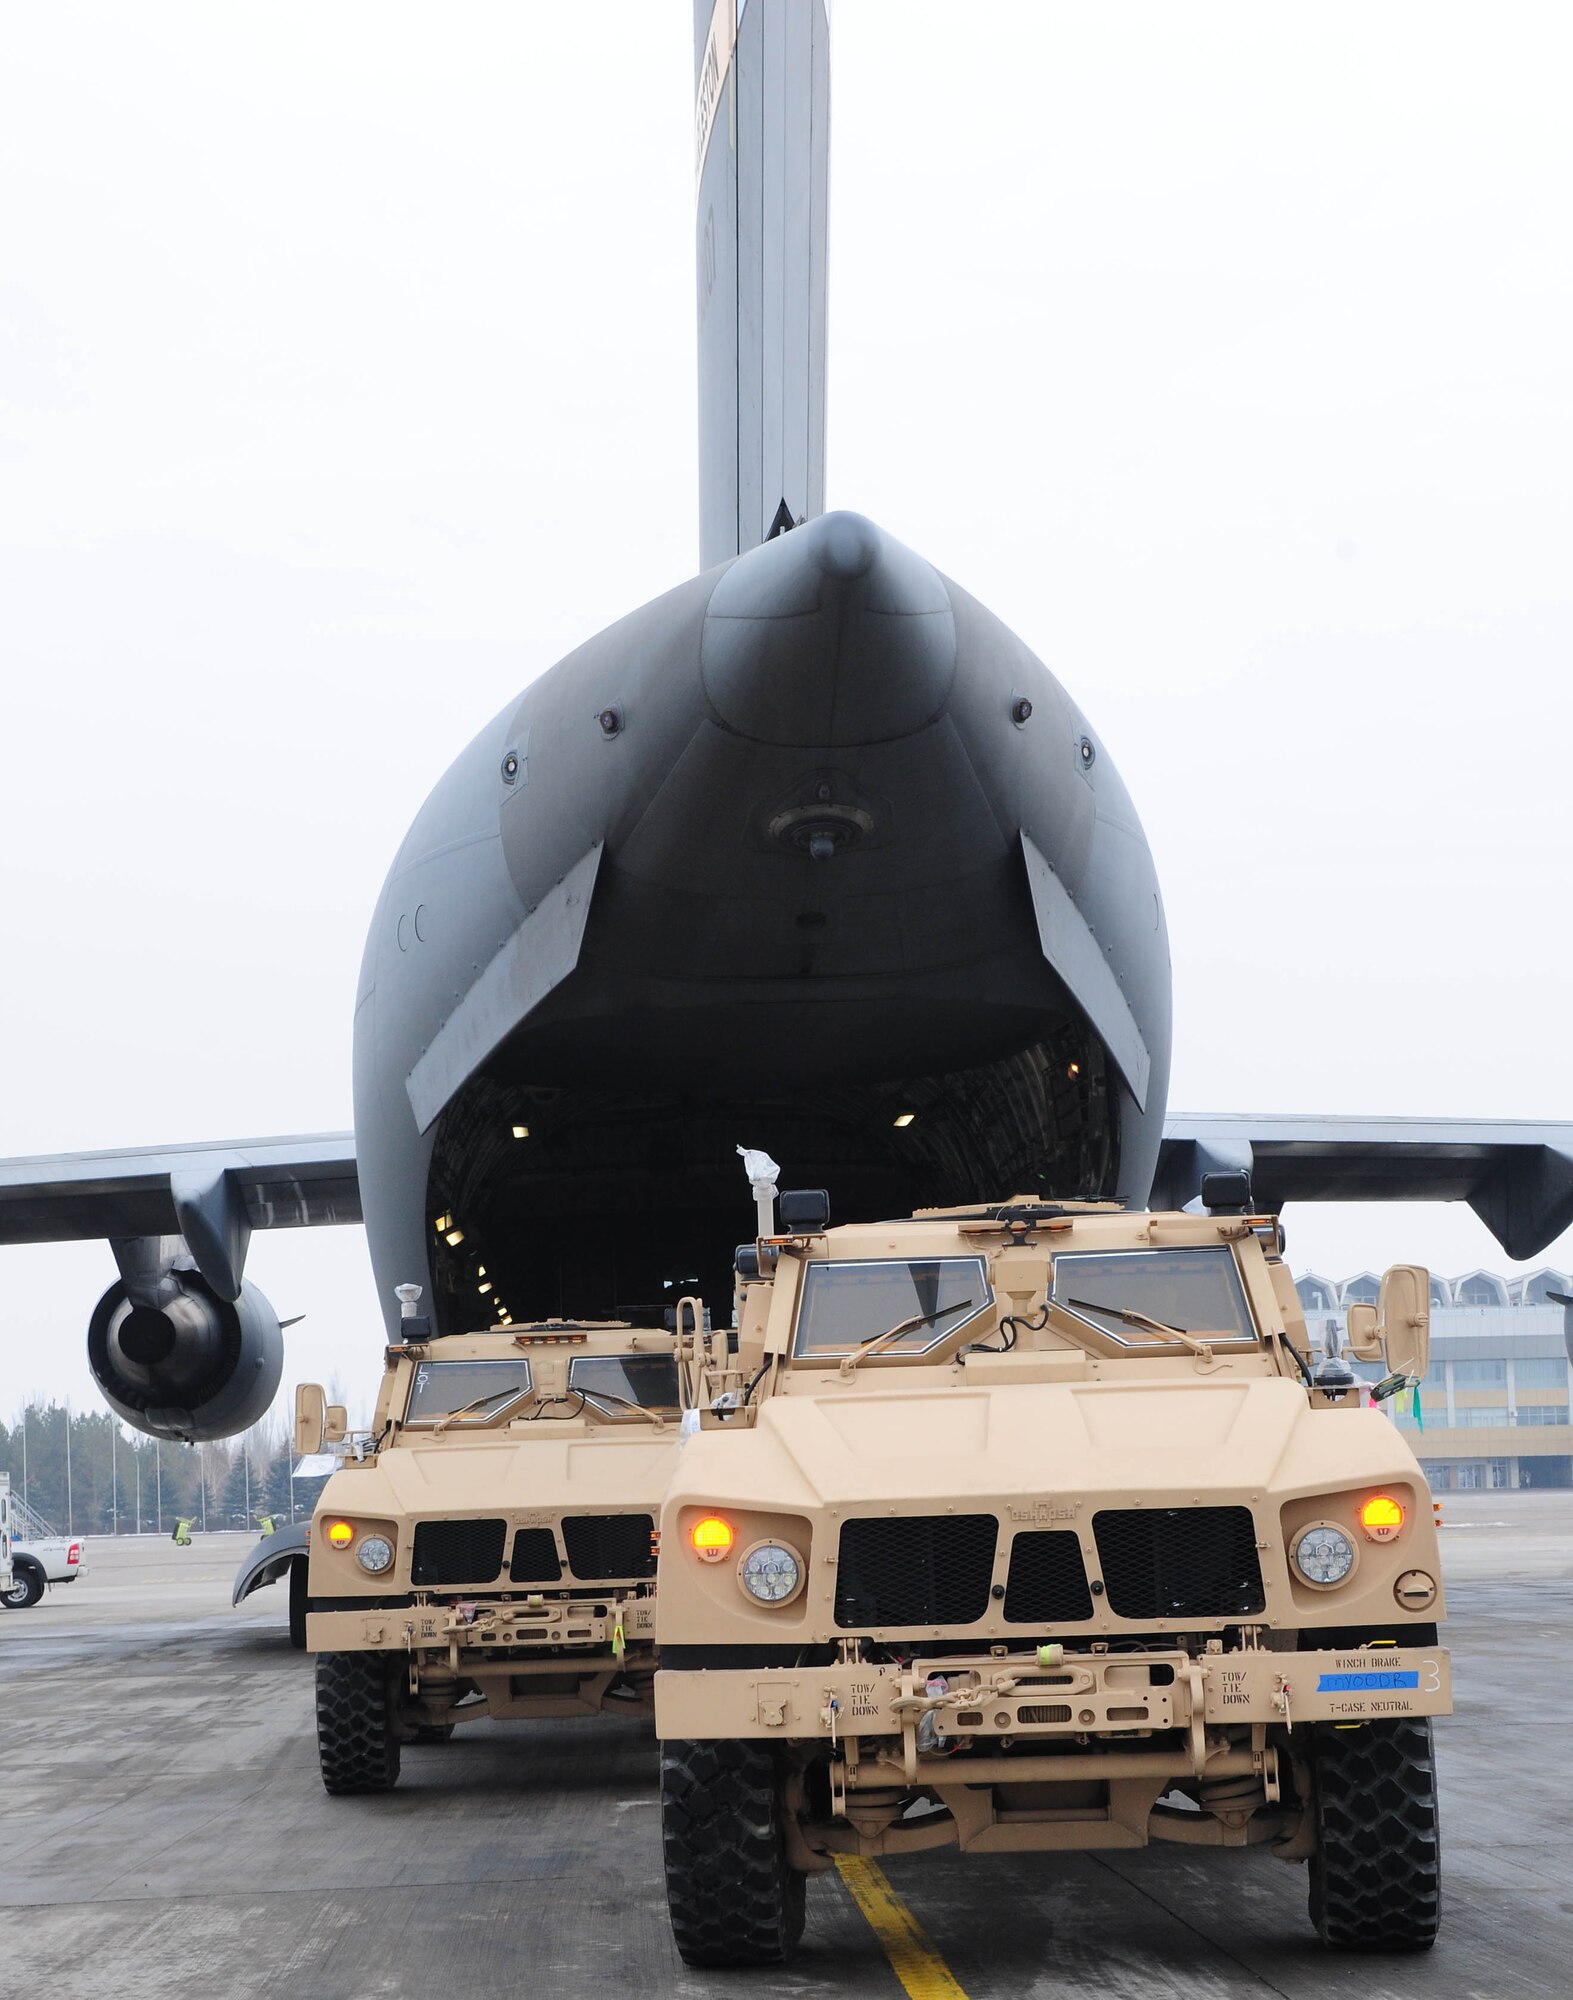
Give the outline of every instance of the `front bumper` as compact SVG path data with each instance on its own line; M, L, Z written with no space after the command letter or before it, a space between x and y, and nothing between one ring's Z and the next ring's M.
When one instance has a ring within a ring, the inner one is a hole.
M1360 1721L1451 1712L1450 1656L1445 1648L1382 1648L1345 1651L1057 1652L914 1660L908 1665L844 1663L821 1667L707 1671L663 1670L656 1675L657 1734L664 1739L771 1738L846 1750L851 1763L865 1739L901 1739L887 1755L900 1761L909 1782L963 1752L1125 1750L1130 1740L1177 1729L1187 1734L1189 1760L1199 1772L1214 1761L1221 1731L1237 1726Z
M563 1599L421 1603L406 1607L307 1613L307 1648L312 1652L395 1651L422 1655L432 1665L442 1655L454 1669L480 1664L488 1657L571 1654L650 1657L655 1637L655 1597L616 1594L598 1597L593 1604Z

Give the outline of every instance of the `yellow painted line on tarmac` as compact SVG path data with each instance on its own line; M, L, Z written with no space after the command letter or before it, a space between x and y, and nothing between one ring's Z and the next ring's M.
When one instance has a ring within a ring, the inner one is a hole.
M884 1872L875 1862L862 1856L836 1855L835 1864L841 1879L879 1940L910 2000L967 2000L967 1996L923 1928L895 1892Z

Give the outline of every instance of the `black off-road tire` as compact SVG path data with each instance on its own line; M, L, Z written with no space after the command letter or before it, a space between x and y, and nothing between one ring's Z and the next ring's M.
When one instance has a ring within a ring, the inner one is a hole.
M317 1735L322 1779L328 1794L336 1796L383 1792L395 1786L400 1770L400 1745L394 1734L389 1694L389 1670L385 1657L377 1653L323 1653L317 1657L315 1675Z
M288 1596L288 1635L291 1646L298 1650L306 1650L307 1587L308 1567L306 1560L300 1559L291 1563L287 1582Z
M772 1745L748 1740L673 1740L662 1744L661 1765L665 1874L672 1930L681 1958L693 1967L781 1964L791 1959L804 1929L807 1877L790 1867L786 1856L780 1767Z
M0 1596L0 1600L7 1609L20 1609L33 1607L42 1599L45 1589L45 1578L42 1570L35 1563L18 1561L14 1566L12 1586Z
M1438 1935L1440 1904L1440 1842L1431 1723L1429 1718L1394 1718L1343 1729L1329 1723L1314 1724L1313 1765L1318 1852L1310 1860L1310 1916L1323 1943L1335 1949L1370 1952L1411 1952L1429 1949Z

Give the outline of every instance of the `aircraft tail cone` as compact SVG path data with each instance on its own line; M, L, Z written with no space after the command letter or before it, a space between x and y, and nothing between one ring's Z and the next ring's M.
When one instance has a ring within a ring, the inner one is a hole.
M823 516L802 530L826 575L842 581L852 581L868 574L878 558L882 539L877 528L863 516L847 511L838 511Z
M923 728L944 709L955 674L955 622L944 581L927 563L858 514L837 511L765 543L732 563L710 598L701 644L705 690L722 724L739 735L778 745L841 749L902 738Z

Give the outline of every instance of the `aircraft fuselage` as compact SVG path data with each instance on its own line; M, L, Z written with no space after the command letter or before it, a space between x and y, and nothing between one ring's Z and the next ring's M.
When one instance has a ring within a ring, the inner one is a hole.
M473 1325L483 1305L523 1312L640 1310L699 1280L716 1296L750 1212L733 1148L739 1140L772 1151L794 1184L828 1184L844 1219L1023 1189L1146 1199L1161 1133L1171 1033L1168 946L1152 859L1126 790L1094 731L1046 667L982 605L859 516L832 513L680 586L596 636L534 682L456 761L417 816L382 893L365 953L354 1043L357 1152L373 1265L391 1319L394 1283L431 1283L440 1326Z

